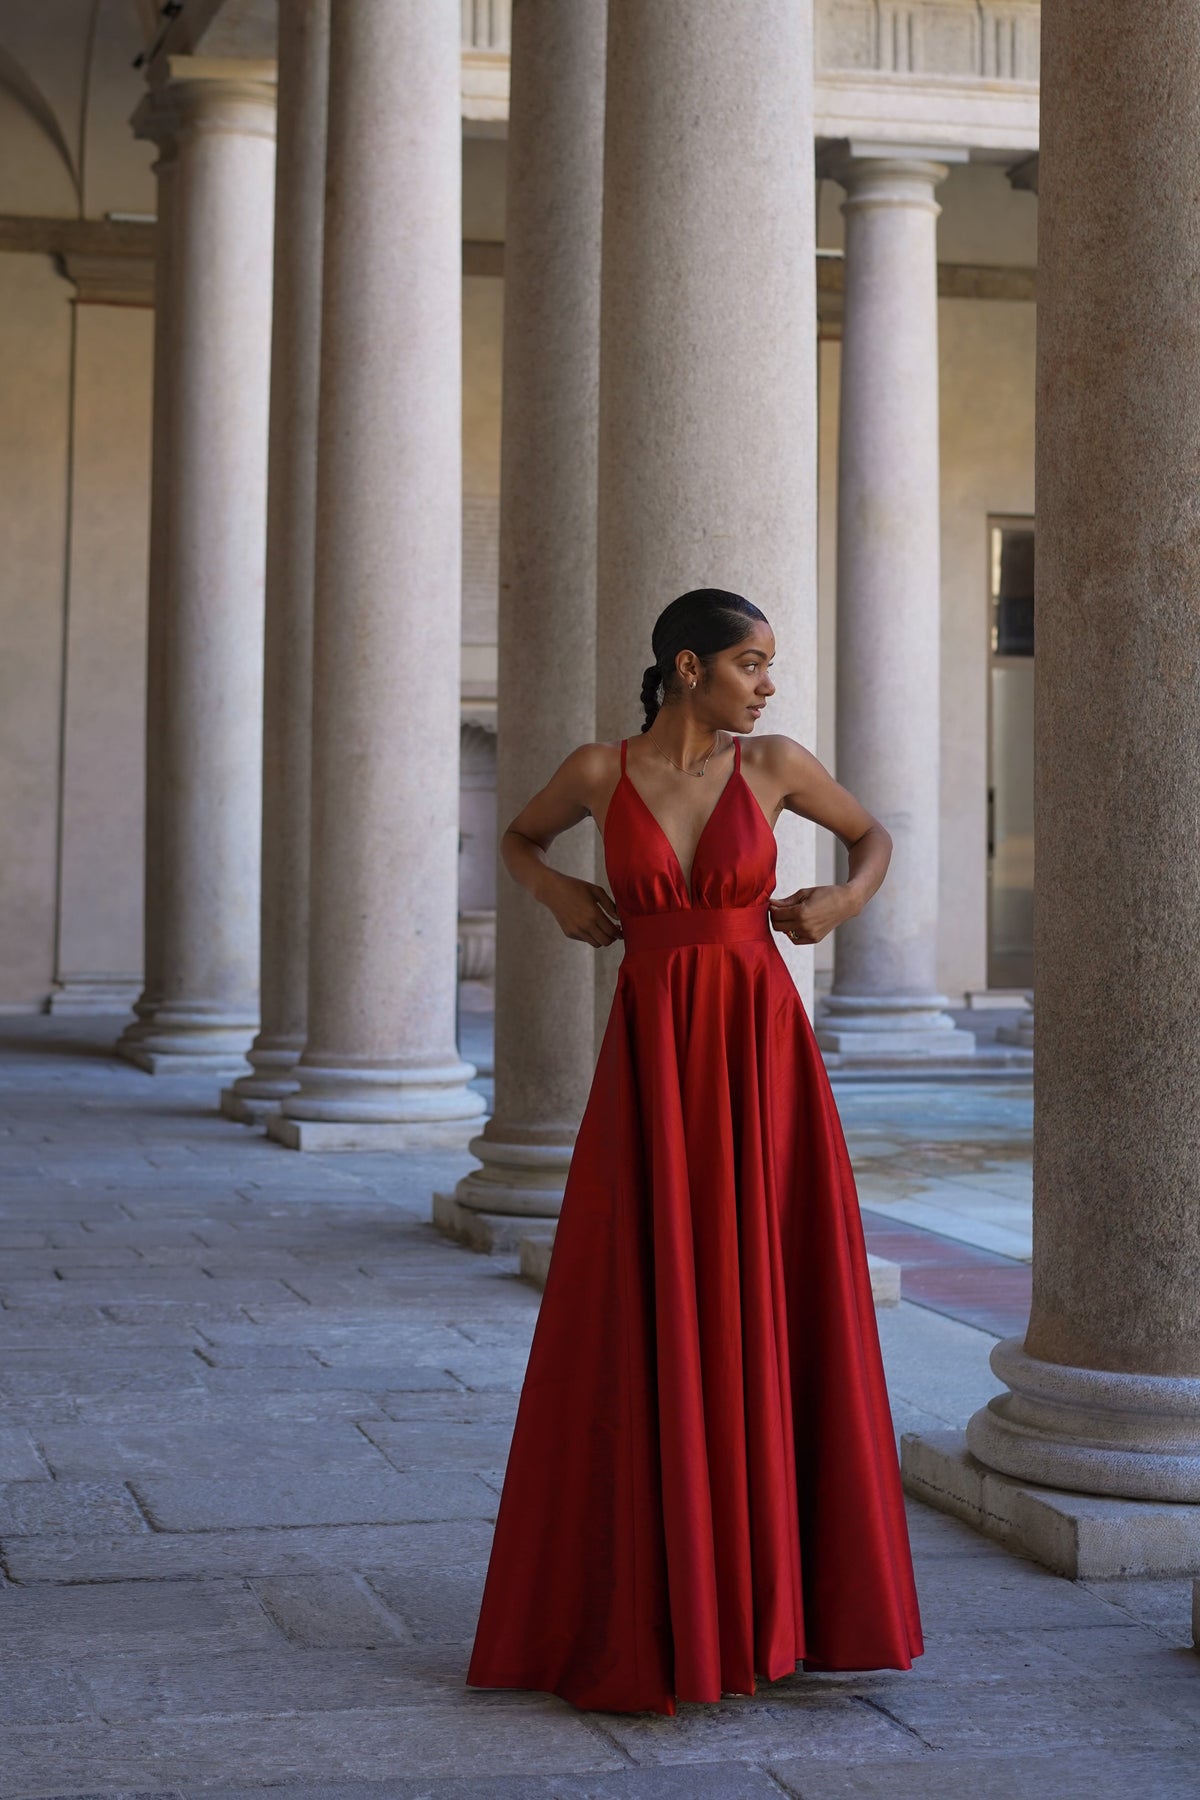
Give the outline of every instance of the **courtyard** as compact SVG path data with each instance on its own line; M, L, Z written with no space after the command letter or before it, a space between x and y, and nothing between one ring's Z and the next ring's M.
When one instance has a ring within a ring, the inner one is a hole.
M112 1020L8 1019L0 1043L0 1630L3 1800L77 1796L307 1800L842 1800L842 1796L976 1796L980 1800L1194 1796L1200 1759L1200 1660L1192 1650L1190 1580L1069 1583L915 1502L909 1515L928 1649L913 1671L795 1677L715 1707L683 1706L675 1719L584 1714L543 1695L467 1691L463 1681L511 1425L539 1297L509 1258L473 1255L430 1225L430 1197L470 1165L464 1153L295 1156L215 1114L210 1077L150 1081L111 1054ZM898 1431L956 1428L998 1388L986 1355L1028 1306L1030 1089L1024 1081L839 1084L872 1251L901 1265L904 1300L878 1313ZM486 1020L467 1019L464 1049L487 1067Z

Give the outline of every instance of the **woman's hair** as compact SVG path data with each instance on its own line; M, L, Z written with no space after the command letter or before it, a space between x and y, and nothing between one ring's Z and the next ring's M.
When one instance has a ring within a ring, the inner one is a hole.
M751 622L767 622L761 610L741 595L712 587L688 591L671 602L656 619L652 634L653 662L644 670L641 697L646 716L641 731L648 730L665 700L678 694L682 688L674 659L685 649L693 651L703 666L709 664L716 654L746 639Z

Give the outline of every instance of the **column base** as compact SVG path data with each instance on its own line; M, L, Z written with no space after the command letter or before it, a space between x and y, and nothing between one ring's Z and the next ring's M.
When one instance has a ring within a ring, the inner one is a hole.
M295 1120L280 1113L267 1116L266 1132L269 1139L291 1150L316 1153L399 1151L414 1149L466 1149L475 1121L418 1121L379 1123Z
M470 1172L456 1187L455 1198L461 1206L483 1212L521 1215L526 1218L556 1218L559 1213L574 1147L575 1132L565 1128L555 1142L508 1141L493 1133L494 1119L468 1145L483 1166Z
M834 992L825 997L815 1033L819 1048L843 1061L873 1058L911 1057L915 1060L974 1056L976 1048L974 1033L958 1029L946 1009L949 1000L943 995L874 996L845 995Z
M535 1287L539 1292L544 1291L549 1271L554 1235L551 1231L540 1235L527 1235L521 1238L518 1245L519 1269L521 1277Z
M221 1115L235 1122L250 1125L259 1125L279 1113L282 1098L262 1098L247 1096L239 1092L238 1085L234 1084L221 1089L219 1107Z
M472 1064L458 1060L444 1064L403 1068L387 1066L339 1068L332 1065L307 1064L302 1060L296 1065L297 1089L283 1100L280 1113L268 1120L268 1136L290 1149L324 1152L436 1148L466 1149L487 1109L483 1096L466 1085L477 1072Z
M973 1415L967 1426L967 1443L973 1455L989 1468L1017 1479L1086 1494L1194 1505L1200 1520L1200 1377L1175 1377L1090 1370L1041 1361L1028 1355L1020 1339L996 1343L989 1360L993 1371L1010 1389Z
M153 1074L172 1073L191 1074L228 1072L232 1075L243 1069L257 1023L253 1013L175 1001L158 1005L152 1014L128 1027L117 1044L118 1053L138 1067Z
M283 1039L265 1040L261 1032L248 1053L250 1072L242 1074L232 1086L222 1091L220 1105L222 1115L242 1123L258 1123L278 1113L284 1099L300 1090L295 1070L303 1049L303 1040Z
M244 1053L235 1050L205 1049L197 1045L185 1050L162 1050L150 1042L135 1041L128 1044L122 1041L118 1046L119 1055L134 1066L153 1075L175 1074L184 1075L233 1076L244 1063Z
M504 1255L522 1254L521 1247L525 1241L552 1242L556 1220L549 1218L540 1219L511 1212L489 1212L462 1205L454 1192L435 1192L433 1196L432 1221L437 1229L470 1249L483 1254Z
M53 1016L125 1015L134 1004L140 991L137 980L99 976L66 977L51 991L46 1004L46 1011Z
M127 1022L114 1047L117 1054L126 1057L130 1046L140 1043L151 1030L153 1017L161 1001L143 991L132 1005L134 1017Z
M1034 1046L1034 991L1026 991L1024 996L1029 1006L1028 1014L1009 1024L997 1028L997 1040L1031 1050Z
M985 1535L1071 1580L1178 1577L1200 1572L1200 1506L1101 1497L1058 1490L1000 1474L986 1467L970 1451L963 1431L904 1434L901 1443L901 1465L905 1490L916 1499L961 1519Z

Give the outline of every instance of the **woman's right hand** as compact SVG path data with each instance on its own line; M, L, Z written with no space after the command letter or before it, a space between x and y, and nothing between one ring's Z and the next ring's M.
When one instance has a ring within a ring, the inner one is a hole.
M553 914L566 937L600 948L609 946L622 936L614 900L603 886L554 871L553 878L539 897Z

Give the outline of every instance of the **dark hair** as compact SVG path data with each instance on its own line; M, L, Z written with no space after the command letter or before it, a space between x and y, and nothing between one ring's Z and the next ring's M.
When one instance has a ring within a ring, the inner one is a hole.
M644 670L641 697L646 716L642 732L651 726L664 701L681 691L675 659L685 648L693 651L704 666L718 653L739 643L749 635L748 626L754 621L768 622L760 609L741 595L715 588L703 588L687 592L670 603L657 618L652 633L653 662Z

